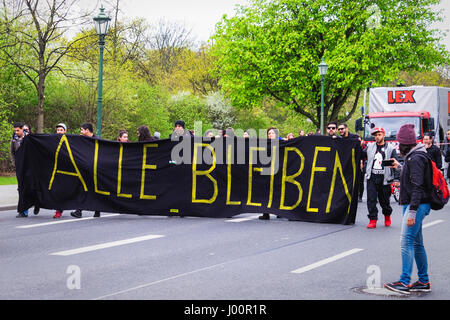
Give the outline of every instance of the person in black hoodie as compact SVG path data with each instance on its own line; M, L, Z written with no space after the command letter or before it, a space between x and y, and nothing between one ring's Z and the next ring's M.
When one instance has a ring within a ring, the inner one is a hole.
M399 202L402 206L403 212L401 235L401 246L402 272L399 281L383 284L387 289L405 294L409 294L411 290L424 292L431 291L430 280L429 282L427 256L423 242L422 229L422 223L424 219L430 212L430 197L432 170L430 163L430 159L424 144L416 143L416 137L413 123L401 126L397 134L397 139L399 146L400 153L404 156L404 163L402 167L398 161L394 159L394 168L401 170L400 179L400 198ZM416 263L418 274L418 280L411 285L410 283L414 260Z
M434 139L433 135L429 132L428 132L424 134L423 142L424 142L426 149L426 150L432 161L433 160L436 164L437 168L441 169L442 171L442 156L440 148L438 146L434 145Z

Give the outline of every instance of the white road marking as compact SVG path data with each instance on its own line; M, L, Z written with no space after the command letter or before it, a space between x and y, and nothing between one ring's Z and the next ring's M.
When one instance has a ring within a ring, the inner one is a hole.
M444 220L442 220L438 219L440 220L436 220L423 225L422 224L422 228L426 228L440 223L444 222Z
M230 219L224 221L226 222L231 222L235 223L240 222L253 220L258 219L258 215L254 215L250 216L241 218Z
M291 273L295 273L298 274L306 272L314 269L327 264L338 260L343 258L361 251L365 249L355 248L350 250L349 250L331 257L321 260L317 262L298 269L291 271Z
M148 235L144 236L115 241L98 244L74 249L56 252L50 254L50 255L67 256L79 254L102 249L114 247L134 243L164 237L163 235Z
M215 268L219 266L225 265L227 262L222 262L224 263L221 263L202 268L187 272L176 275L144 284L134 287L109 294L105 295L92 299L93 300L99 300L113 296L129 292L147 287L160 283L167 281L168 281L189 275L203 271L204 271Z
M45 226L59 224L73 222L87 220L96 219L100 219L98 218L90 217L87 217L83 218L75 218L64 220L53 221L49 222L34 224L26 225L16 226L16 228L23 229ZM101 218L111 217L116 216L121 214L104 214L106 215L101 215Z

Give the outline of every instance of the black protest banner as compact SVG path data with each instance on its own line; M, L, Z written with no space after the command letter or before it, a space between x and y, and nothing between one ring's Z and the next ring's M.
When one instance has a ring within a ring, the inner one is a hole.
M229 138L206 139L199 137L181 139L181 141L161 140L144 143L122 143L73 135L38 135L27 135L17 155L17 171L19 187L19 211L37 205L43 208L68 210L73 209L148 215L174 215L212 217L227 217L243 213L270 213L293 220L330 223L353 224L356 216L359 173L360 145L357 139L336 139L320 136L301 137L286 141L259 139Z

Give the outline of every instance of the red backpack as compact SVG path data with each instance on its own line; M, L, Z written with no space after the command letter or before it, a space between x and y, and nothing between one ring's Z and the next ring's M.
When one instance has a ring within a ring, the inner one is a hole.
M447 183L440 169L436 166L435 162L429 159L430 164L431 162L432 174L432 181L431 190L430 203L431 209L435 210L439 210L443 208L448 201L450 195Z

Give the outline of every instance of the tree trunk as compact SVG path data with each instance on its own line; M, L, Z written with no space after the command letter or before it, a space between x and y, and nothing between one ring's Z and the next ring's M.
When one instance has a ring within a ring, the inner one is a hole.
M39 74L39 80L37 88L38 98L37 114L36 133L43 133L44 125L44 106L45 94L44 96L45 88L45 76L41 74L40 76Z

